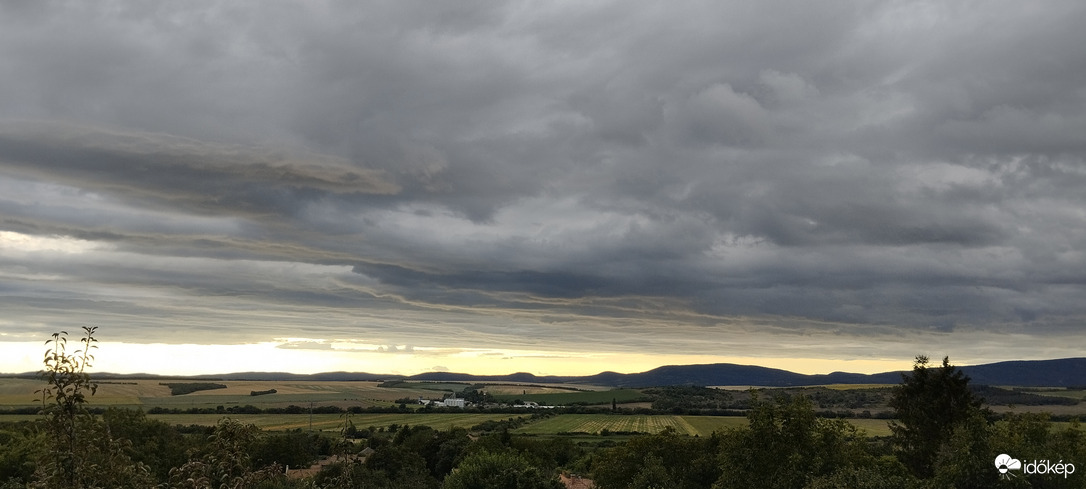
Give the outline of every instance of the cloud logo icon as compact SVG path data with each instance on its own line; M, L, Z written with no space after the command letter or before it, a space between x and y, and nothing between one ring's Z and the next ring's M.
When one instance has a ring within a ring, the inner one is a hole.
M1006 474L1011 470L1021 470L1022 464L1020 460L1012 458L1009 454L1000 454L995 459L994 464L1001 474Z

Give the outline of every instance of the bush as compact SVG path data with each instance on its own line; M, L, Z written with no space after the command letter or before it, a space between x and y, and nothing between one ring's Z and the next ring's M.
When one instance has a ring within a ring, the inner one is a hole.
M467 457L452 474L445 479L443 487L447 489L560 489L564 487L554 475L547 476L521 455L509 452L480 452Z

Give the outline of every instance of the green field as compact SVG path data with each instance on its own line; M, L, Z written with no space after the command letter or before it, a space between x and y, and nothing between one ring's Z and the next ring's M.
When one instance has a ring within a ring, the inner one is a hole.
M1049 396L1064 397L1086 401L1086 389L1072 389L1050 388L1038 388L1034 389L1025 389L1022 391L1034 394Z
M344 419L343 414L314 414L311 419L308 414L163 414L146 416L150 419L160 420L171 425L185 425L214 426L225 417L247 424L251 424L268 431L280 431L296 429L309 429L312 418L312 429L320 431L336 431L342 428ZM484 414L464 413L430 414L350 414L350 420L358 429L373 428L384 428L392 425L429 426L440 431L454 427L469 428L486 421L495 420L504 420L518 417L510 414ZM0 422L14 422L41 419L35 415L1 415Z
M616 389L604 391L575 391L533 394L494 394L495 399L506 401L518 399L526 402L530 401L543 405L595 404L609 404L614 400L619 403L636 401L646 398L639 389Z
M706 436L716 430L732 426L742 426L746 424L746 417L706 416L648 415L573 414L565 414L531 423L514 431L519 434L548 435L563 433L579 433L598 434L604 431L617 432L658 433L669 427L681 434L698 435Z
M580 433L599 434L605 429L611 432L659 433L670 426L681 434L707 436L717 431L729 428L747 426L747 418L740 416L700 416L678 415L622 415L600 414L565 414L531 423L514 431L514 433L536 435L552 435L562 433ZM849 419L850 423L862 430L869 436L886 436L890 434L887 420L871 419Z
M469 428L485 421L508 419L515 416L504 414L478 414L450 413L448 414L353 414L349 419L358 429L364 429L369 427L382 428L394 425L429 426L440 431L454 427ZM227 416L241 422L255 425L263 430L278 431L310 427L310 418L309 414L281 415L257 414L259 415L233 415ZM149 418L161 420L168 423L186 425L193 424L211 426L227 415L199 415L179 414L177 415L148 415ZM342 427L344 416L335 414L313 414L312 419L312 429L322 431L335 431Z

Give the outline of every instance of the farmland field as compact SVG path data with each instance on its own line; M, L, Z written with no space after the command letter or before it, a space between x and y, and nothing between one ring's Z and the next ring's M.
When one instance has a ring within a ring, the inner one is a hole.
M899 384L826 384L828 385L814 386L810 387L824 387L833 390L859 390L878 389L895 387Z
M435 391L421 387L398 388L392 389L379 387L377 382L347 381L214 381L228 386L224 389L206 390L172 397L169 388L159 384L170 380L149 380L100 381L98 391L88 398L88 406L111 406L153 408L213 408L220 406L253 405L259 407L285 407L291 404L306 405L310 402L343 407L358 406L365 407L390 405L394 400L405 397L434 397ZM45 386L41 381L28 379L0 378L0 407L20 407L37 405L35 391ZM277 393L251 397L251 391L264 391L274 389Z
M508 419L515 416L504 414L483 414L449 413L447 414L353 414L349 419L359 430L371 427L382 428L394 425L429 426L438 430L444 430L453 427L469 428L485 421ZM277 431L296 429L309 429L311 417L307 414L284 414L232 415L228 416L211 414L201 415L178 414L176 415L148 415L149 418L161 420L168 423L186 425L192 424L209 426L214 425L225 416L247 424L253 424L264 430ZM312 428L316 431L334 431L340 429L345 417L340 414L313 414Z
M746 426L746 417L732 416L641 415L577 414L563 414L530 423L513 431L514 434L542 435L553 435L561 433L579 433L598 434L605 429L611 432L659 433L669 426L681 434L706 436L723 429ZM371 427L382 428L394 425L428 426L440 430L456 427L468 428L488 420L503 420L518 417L515 415L503 414L446 413L438 414L357 414L350 417L351 422L360 429ZM275 414L241 415L201 414L197 415L180 414L176 415L148 415L149 418L161 420L171 424L212 426L226 416L248 424L253 424L265 430L278 431L292 429L308 429L310 416L306 414ZM886 420L868 419L850 419L850 423L866 432L868 436L886 436L890 434ZM335 431L342 426L344 416L333 414L314 414L312 428L321 431Z
M376 414L364 413L351 415L350 420L358 429L387 427L391 425L429 426L438 430L443 430L453 427L469 428L486 421L495 420L506 420L518 416L507 414L486 414L464 413L432 414ZM150 414L148 418L162 421L172 425L184 425L213 426L226 417L246 424L252 424L263 430L278 431L297 429L309 429L311 417L307 414ZM344 414L313 414L312 419L312 429L319 431L336 431L340 429L344 420ZM0 415L0 422L15 422L41 419L38 415Z
M510 400L519 399L523 401L530 401L545 405L590 404L609 404L614 400L619 403L635 401L645 397L640 390L632 389L616 389L604 391L567 391L551 393L527 394L493 394L498 400Z
M747 418L740 416L700 416L678 415L620 415L598 414L565 414L531 423L514 431L519 434L550 435L561 433L583 433L598 434L605 429L611 432L659 433L669 426L681 434L707 436L717 431L729 428L747 426ZM869 436L885 436L890 434L887 420L870 419L849 419L850 423L862 430Z
M666 415L620 415L598 414L566 414L534 422L514 431L514 433L542 435L564 433L584 433L597 434L603 431L618 432L659 433L669 426L680 434L699 435L707 435L725 426L739 426L747 424L744 417L705 417ZM701 418L692 423L687 420L691 418Z
M1032 388L1030 389L1024 389L1024 392L1043 395L1047 396L1064 397L1086 401L1086 389L1076 388L1073 389L1069 388ZM1007 387L1011 389L1015 387Z
M502 384L497 384L493 385L488 385L482 390L494 396L519 396L533 394L541 394L570 393L591 390L601 390L599 389L590 389L566 387L555 385L524 385Z

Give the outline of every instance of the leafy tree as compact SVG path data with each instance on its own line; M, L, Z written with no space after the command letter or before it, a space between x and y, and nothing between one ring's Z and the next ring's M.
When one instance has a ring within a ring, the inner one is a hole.
M563 467L567 467L584 456L585 450L567 438L546 438L524 437L513 437L510 442L511 447L530 459L536 465L545 470L551 470Z
M928 357L921 355L916 357L912 373L902 374L903 383L893 390L889 405L894 410L897 421L889 423L897 456L918 478L931 478L934 474L934 464L941 447L949 441L956 427L981 411L981 400L974 395L969 388L969 379L945 357L941 367L930 367Z
M46 442L44 435L30 430L28 426L17 427L11 426L10 428L0 429L0 482L7 482L22 489L30 481L35 471L34 461L41 459L44 455L42 447Z
M437 486L437 480L431 476L426 464L426 460L419 454L402 446L391 446L377 451L368 457L363 465L365 469L371 473L387 479L390 483L386 487L401 487L424 488ZM365 478L355 478L359 480Z
M132 445L128 440L112 436L107 426L90 414L85 405L89 394L93 395L98 388L86 371L95 357L90 352L96 348L95 327L83 327L85 336L79 340L82 348L70 353L67 349L67 332L54 333L46 345L53 345L45 352L42 376L47 385L40 390L47 448L39 462L31 487L47 489L56 488L127 488L148 487L153 484L146 465L133 462L127 453Z
M484 452L476 453L465 458L455 471L445 479L443 487L447 489L562 489L563 486L554 475L546 475L537 467L533 465L522 455L507 451L500 452Z
M870 457L865 450L863 434L845 420L820 418L815 415L810 400L800 395L790 399L778 398L776 403L754 401L754 408L748 413L749 427L730 430L722 435L720 454L721 475L713 488L788 489L802 488L814 477L824 476L851 466L870 464Z
M194 441L181 435L179 431L164 421L148 419L143 410L134 410L110 408L101 415L101 422L107 437L119 440L126 440L124 453L135 462L145 464L155 478L163 481L168 479L170 469L183 464L188 460L188 450L194 447Z
M1018 470L1007 480L998 481L1000 486L1012 488L1019 487L1048 488L1081 488L1086 486L1086 476L1082 461L1086 461L1086 434L1077 421L1071 422L1067 428L1054 428L1047 414L1023 413L1009 415L1002 420L993 424L989 430L992 449L986 458L993 459L996 455L1004 453L1009 454L1024 464L1036 460L1047 460L1051 463L1070 462L1076 466L1075 472L1066 478L1050 474L1044 475L1028 475Z
M1086 476L1078 472L1065 477L1052 474L1026 474L1022 471L1012 471L1001 480L1000 474L994 469L993 462L998 454L1007 453L1024 463L1040 460L1053 464L1086 460L1086 435L1075 422L1063 429L1054 428L1047 415L1034 413L1011 414L996 423L989 423L979 411L965 421L956 425L950 438L942 447L934 463L934 476L931 482L932 487L953 487L957 489L984 489L993 487L1012 488L1082 488Z
M873 465L860 465L848 467L829 474L813 478L804 489L907 489L918 487L918 481L909 474L907 469L893 457L887 457L877 460Z
M308 466L317 458L322 449L322 445L326 447L329 443L327 439L315 433L296 430L291 432L266 434L257 438L254 442L251 454L253 462L256 466L265 466L275 464L296 468Z
M170 480L169 487L189 489L242 489L252 487L261 482L281 476L282 470L277 466L269 466L254 471L249 454L254 444L257 430L254 425L244 425L235 420L224 418L219 422L209 440L208 446L198 456L191 459L185 464L170 471Z
M46 417L46 428L50 450L46 459L41 461L36 478L42 487L82 487L86 467L85 459L90 443L82 436L93 421L85 406L88 390L92 396L97 390L97 384L92 383L86 371L94 357L91 353L97 341L93 336L96 328L84 327L85 337L80 340L83 348L71 353L67 351L68 333L64 331L53 334L51 339L46 342L47 349L43 358L44 370L40 373L48 386L36 391L41 394L42 412Z
M992 436L992 427L978 409L970 417L955 424L948 440L940 446L933 467L934 475L933 479L935 487L953 487L957 489L986 489L1000 486L999 474L992 463L1000 451L991 445L995 440Z
M592 471L595 484L602 489L622 489L635 487L708 488L721 474L716 458L718 438L713 437L706 439L681 436L672 429L668 429L658 434L635 437L625 444L602 452L597 455Z

